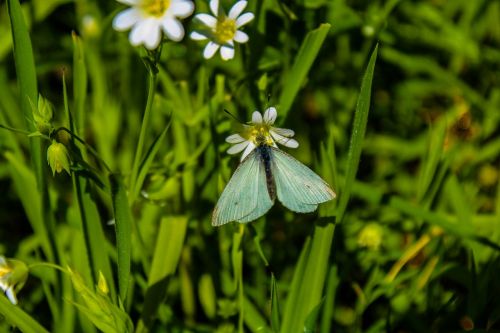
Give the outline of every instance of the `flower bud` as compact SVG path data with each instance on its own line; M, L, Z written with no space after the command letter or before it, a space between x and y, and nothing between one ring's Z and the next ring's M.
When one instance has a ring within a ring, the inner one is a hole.
M70 175L70 159L68 151L65 145L54 140L47 150L47 157L48 163L52 170L53 174L62 172L63 169Z
M37 105L36 107L32 106L33 110L33 118L37 129L40 133L45 134L49 134L52 128L51 122L53 117L53 107L51 103L41 95L39 95Z

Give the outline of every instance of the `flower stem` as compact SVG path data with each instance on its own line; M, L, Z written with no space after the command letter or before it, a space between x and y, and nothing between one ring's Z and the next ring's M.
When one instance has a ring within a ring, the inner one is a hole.
M146 131L148 127L149 122L156 88L157 78L157 73L150 69L149 74L148 95L145 110L143 117L140 133L135 155L132 171L130 182L130 204L136 199L137 195L139 189L136 188L137 184L136 184L138 176L140 164L142 157L144 146L145 137Z

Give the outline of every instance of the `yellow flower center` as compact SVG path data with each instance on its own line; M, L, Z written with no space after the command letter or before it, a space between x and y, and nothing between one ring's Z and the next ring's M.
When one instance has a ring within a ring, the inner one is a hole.
M219 20L217 23L215 31L215 36L219 44L223 44L233 39L236 32L236 24L235 20L228 18L224 18L223 20Z
M155 17L159 17L163 16L165 12L166 12L170 5L170 0L143 0L140 6L144 12L150 15Z
M269 129L270 131L270 126L266 124L256 124L248 129L247 134L246 132L247 139L252 141L256 146L264 146L262 145L272 146L273 142L273 140L270 134Z

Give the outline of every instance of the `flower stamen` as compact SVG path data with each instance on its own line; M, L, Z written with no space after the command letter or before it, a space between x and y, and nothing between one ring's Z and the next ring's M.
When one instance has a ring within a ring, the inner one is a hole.
M237 29L235 20L229 18L225 18L217 21L216 29L215 30L215 35L216 39L219 44L224 44L233 39L235 35Z
M170 5L170 0L145 0L141 3L141 7L144 12L152 16L157 17L162 17Z

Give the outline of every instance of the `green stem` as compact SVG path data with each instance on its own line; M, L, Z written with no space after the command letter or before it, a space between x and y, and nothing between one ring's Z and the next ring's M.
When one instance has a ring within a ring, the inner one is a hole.
M67 273L66 269L58 265L50 263L45 262L41 262L39 263L35 263L28 265L28 267L31 271L34 268L41 267L52 268L60 271L64 273Z
M144 146L146 131L148 127L156 88L157 78L157 74L153 70L149 70L149 77L148 94L147 101L141 127L138 144L137 144L135 156L131 175L130 184L130 204L137 198L138 189L136 189L136 184L139 171L140 164L142 157Z

